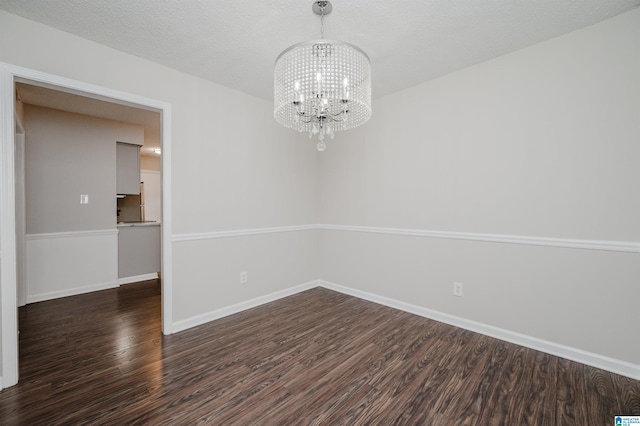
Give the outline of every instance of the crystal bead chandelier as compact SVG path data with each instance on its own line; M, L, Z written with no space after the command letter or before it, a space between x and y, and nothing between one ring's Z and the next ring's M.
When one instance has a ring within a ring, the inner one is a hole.
M324 39L324 17L332 11L332 4L328 1L314 1L312 9L321 18L321 39L308 41L296 44L283 51L276 60L274 74L274 115L277 122L288 128L309 132L309 137L318 135L317 150L322 151L326 150L325 136L333 138L335 132L350 129L361 125L368 121L372 114L371 103L371 69L369 57L360 49L346 42Z

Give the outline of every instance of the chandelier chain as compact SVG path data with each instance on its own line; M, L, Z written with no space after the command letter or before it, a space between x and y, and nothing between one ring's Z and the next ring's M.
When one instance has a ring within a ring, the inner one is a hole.
M324 39L324 19L325 13L324 15L325 7L323 6L320 7L321 13L321 39Z

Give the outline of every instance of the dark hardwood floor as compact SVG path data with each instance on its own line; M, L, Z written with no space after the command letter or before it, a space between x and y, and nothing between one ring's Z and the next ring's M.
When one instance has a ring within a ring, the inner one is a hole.
M0 424L5 425L102 424L107 425L140 424L163 425L213 424L218 425L270 425L363 424L390 425L613 425L614 414L640 415L640 382L321 288L317 288L171 336L160 335L160 288L154 280L110 290L33 304L20 309L20 384L0 392Z

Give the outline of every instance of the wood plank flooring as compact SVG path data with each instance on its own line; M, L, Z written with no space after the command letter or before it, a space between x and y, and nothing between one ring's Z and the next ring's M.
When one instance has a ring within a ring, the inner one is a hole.
M0 425L56 425L61 424L132 425L344 425L610 425L617 414L640 415L640 382L624 377L321 288L317 288L171 336L160 335L160 282L148 281L115 289L28 305L19 309L21 382L0 392Z

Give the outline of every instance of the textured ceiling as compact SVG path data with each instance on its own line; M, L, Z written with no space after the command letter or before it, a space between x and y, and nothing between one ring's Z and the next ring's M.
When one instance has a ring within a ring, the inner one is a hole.
M320 19L311 12L312 0L279 0L271 1L157 0L0 0L0 8L16 14L118 49L268 100L272 99L273 64L279 53L292 44L319 37ZM366 51L371 59L373 72L373 97L379 97L445 74L592 24L639 6L640 0L395 0L332 0L333 12L325 18L325 38L351 42Z

